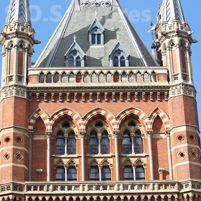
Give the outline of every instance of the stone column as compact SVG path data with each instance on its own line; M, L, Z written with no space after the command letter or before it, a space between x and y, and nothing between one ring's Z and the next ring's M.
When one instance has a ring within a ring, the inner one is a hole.
M119 169L119 152L118 141L118 137L119 131L115 132L117 131L114 132L115 140L115 152L116 166L116 181L119 181L120 180Z
M136 168L137 167L133 166L133 179L135 182L136 178Z
M158 170L159 176L159 180L164 180L164 173L165 169L163 168L159 168Z
M67 137L65 137L65 153L67 156Z
M81 138L81 154L82 168L82 181L85 181L85 148L84 144L85 138L84 139L86 132L80 132Z
M179 74L180 80L181 81L183 81L182 70L181 57L180 46L178 43L176 46L176 50L177 64Z
M13 79L14 83L17 83L17 78L18 64L17 66L18 62L18 47L19 46L15 45L14 50L14 59L13 63L14 61L13 66Z
M31 181L31 177L32 167L32 133L30 133L29 136L29 181Z
M169 169L170 176L170 180L173 180L172 163L171 152L170 137L170 133L168 132L166 132L167 140L168 154Z
M23 52L23 62L24 60L22 68L22 72L24 79L23 80L24 86L26 83L27 72L28 66L27 67L28 60L27 62L28 56L28 47L24 49L26 50Z
M190 57L189 48L187 47L185 52L187 61L186 63L187 63L186 69L187 68L189 76L189 81L191 84L195 84L193 83L192 74L191 65L190 61Z
M102 181L102 164L100 164L98 165L99 171L99 181Z
M65 170L65 181L68 181L67 176L67 172L68 170L67 165L64 166Z
M51 181L51 135L49 132L47 135L47 181Z
M134 140L135 134L133 133L131 133L131 137L132 147L132 154L136 153L135 152L134 147Z
M149 151L150 165L150 172L151 180L154 180L154 176L153 165L153 160L152 145L152 138L151 134L153 133L149 133L148 136Z
M101 154L101 133L98 133L98 137L97 135L98 139L98 154Z

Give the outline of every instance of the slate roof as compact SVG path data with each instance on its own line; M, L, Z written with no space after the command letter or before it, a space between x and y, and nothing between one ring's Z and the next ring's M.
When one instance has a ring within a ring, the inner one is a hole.
M72 0L70 5L64 16L48 43L44 49L34 67L61 67L65 65L65 54L72 44L74 35L76 35L76 41L84 52L85 52L86 56L85 66L90 67L105 67L110 66L109 56L112 51L115 47L118 42L118 35L121 45L126 49L130 56L130 66L157 66L157 63L139 35L133 25L128 18L119 4L117 0L94 1L90 0L86 0L82 1L78 0ZM105 46L90 46L89 39L89 29L95 19L96 16L97 18L105 30ZM99 7L93 3L98 3L100 2Z

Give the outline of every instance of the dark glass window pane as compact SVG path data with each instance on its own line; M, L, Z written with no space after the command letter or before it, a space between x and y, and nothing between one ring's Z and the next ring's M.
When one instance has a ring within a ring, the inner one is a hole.
M98 140L96 131L92 131L90 135L89 146L89 153L92 154L98 154Z
M156 82L156 74L153 72L151 75L151 80L152 82Z
M110 180L111 180L111 171L109 167L103 167L102 170L102 179L103 181Z
M96 43L96 34L92 34L92 44L95 45Z
M101 34L97 34L97 44L100 45L101 43Z
M58 83L59 81L59 74L57 72L54 76L54 83Z
M141 133L142 132L138 131L135 133L134 144L134 149L135 153L143 153L143 141L141 137Z
M52 83L52 76L49 72L47 75L47 83Z
M133 168L130 166L125 166L124 171L124 180L133 180Z
M137 167L136 170L136 180L145 180L145 175L144 168L142 167Z
M134 82L134 74L131 72L129 75L129 82Z
M119 66L118 61L118 57L115 57L113 60L113 65L114 67L118 67Z
M72 154L76 154L76 144L75 133L74 132L70 132L68 136L67 148L67 152L69 155Z
M81 61L80 57L77 57L76 60L76 67L81 67Z
M74 58L72 56L69 60L69 67L74 67Z
M120 65L121 67L125 67L126 66L125 59L126 58L122 57L120 59Z
M94 167L92 166L90 170L90 180L100 181L99 180L99 172L98 167Z
M71 167L68 169L67 176L67 180L70 181L77 181L77 171L75 167Z
M128 124L129 127L131 128L135 128L136 125L134 121L130 121Z
M44 83L44 74L42 72L40 75L39 81L40 79L40 83Z
M64 129L68 129L70 126L71 125L67 122L64 122L62 125L62 126Z
M122 82L127 82L127 76L125 72L123 73L122 74Z
M130 133L127 129L125 132L124 130L123 137L123 142L122 140L123 146L123 153L126 154L131 154L132 152L132 144L131 140Z
M95 125L95 127L99 129L103 127L103 126L102 122L97 122Z
M56 142L56 154L59 155L63 155L65 152L65 142L64 135L62 131L59 131L57 135Z
M101 153L104 154L109 154L110 152L110 148L108 135L107 131L105 131L102 133L101 144Z
M58 167L56 171L56 181L65 181L65 171L63 167Z

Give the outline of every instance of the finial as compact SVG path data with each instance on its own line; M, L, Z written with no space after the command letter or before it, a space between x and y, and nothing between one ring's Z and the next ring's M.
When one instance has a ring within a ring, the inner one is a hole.
M118 42L120 42L120 35L118 35L117 38Z
M97 18L97 11L95 11L95 18Z
M76 35L74 35L74 42L76 42Z

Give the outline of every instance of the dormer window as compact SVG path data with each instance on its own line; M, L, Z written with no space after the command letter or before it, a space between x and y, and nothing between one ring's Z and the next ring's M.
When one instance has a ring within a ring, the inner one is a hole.
M97 18L96 18L92 24L89 29L89 38L90 46L97 46L104 45L104 31L105 31L104 29Z
M77 43L75 40L74 42L66 53L65 56L66 62L66 66L69 67L84 67L85 65L85 54L81 48Z
M129 55L128 53L120 43L118 41L118 43L110 55L110 66L117 67L124 67L129 66Z

